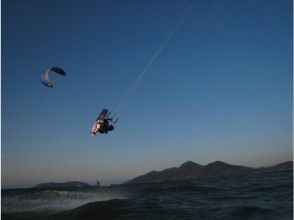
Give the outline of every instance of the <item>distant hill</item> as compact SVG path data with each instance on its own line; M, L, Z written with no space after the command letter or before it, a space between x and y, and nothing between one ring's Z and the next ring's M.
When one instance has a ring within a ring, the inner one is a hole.
M254 168L243 166L233 165L225 163L221 161L216 161L208 164L204 166L191 161L187 161L177 168L177 167L170 168L160 171L152 171L146 174L137 177L126 182L127 184L132 183L156 182L160 182L170 180L190 179L205 178L213 177L228 176L246 174L259 171L272 171L284 169L293 169L293 161L289 161L275 165L276 166L261 168Z
M49 188L53 188L74 187L84 187L91 186L87 183L75 181L69 181L71 182L57 183L53 182L43 183L37 185L33 188L43 188L41 189L46 188L46 189Z
M293 169L293 161L285 161L287 162L280 163L276 165L269 167L264 167L258 169L260 170L271 171L280 170L289 169Z

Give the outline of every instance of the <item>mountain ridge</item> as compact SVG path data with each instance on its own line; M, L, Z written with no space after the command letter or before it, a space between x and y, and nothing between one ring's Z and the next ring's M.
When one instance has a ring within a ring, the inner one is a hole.
M91 186L87 183L76 181L67 181L69 182L64 182L60 183L54 182L41 183L35 186L34 188L42 189L46 189L62 187L82 187Z
M216 161L209 163L205 165L201 165L191 161L187 161L178 167L174 167L165 169L161 171L156 171L154 170L142 175L136 177L124 183L125 184L139 183L154 182L161 182L171 180L195 179L204 178L239 175L262 171L274 171L284 169L293 169L293 161L288 161L274 165L275 166L255 168L245 166L229 164L221 161Z

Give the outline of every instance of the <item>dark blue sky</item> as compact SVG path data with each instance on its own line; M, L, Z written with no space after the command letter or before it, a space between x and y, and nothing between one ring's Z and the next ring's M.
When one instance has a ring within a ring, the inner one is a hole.
M156 51L169 34L176 22L190 4L191 0L112 1L76 0L2 0L2 7L2 156L2 187L31 186L40 182L78 180L94 183L97 178L103 183L119 183L146 172L179 165L188 160L204 164L217 160L250 166L266 166L292 159L292 130L293 18L292 0L250 0L246 1L226 0L196 0L196 5L153 63L136 89L129 98L119 113L119 121L114 133L93 137L88 134L92 124L101 108L113 109L118 105ZM49 65L55 65L65 69L67 76L52 75L55 88L49 90L40 83L41 72Z

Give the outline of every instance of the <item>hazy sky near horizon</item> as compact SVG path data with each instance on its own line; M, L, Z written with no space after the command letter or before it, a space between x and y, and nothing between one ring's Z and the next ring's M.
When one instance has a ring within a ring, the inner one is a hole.
M118 114L119 120L115 130L107 135L90 136L89 132L93 122L102 108L114 109L118 105L146 65L165 39L192 0L150 0L146 1L126 0L70 0L2 0L2 69L1 80L2 84L1 157L1 177L2 187L29 187L41 182L78 180L93 183L98 179L104 184L118 183L153 170L158 170L179 165L188 160L203 164L219 160L229 163L251 166L266 166L292 159L293 67L293 6L291 0L250 0L246 1L226 0L196 0L196 6L168 42L133 93ZM40 73L49 65L61 66L67 72L67 76L51 75L55 86L52 90L40 84Z

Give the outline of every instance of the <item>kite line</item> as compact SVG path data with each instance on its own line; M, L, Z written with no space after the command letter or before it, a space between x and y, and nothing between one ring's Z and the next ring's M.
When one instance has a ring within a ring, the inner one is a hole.
M138 76L136 80L130 88L121 102L117 107L115 111L115 114L119 112L130 96L136 88L140 82L143 78L147 71L150 67L154 61L162 51L163 49L170 39L176 32L181 25L190 13L195 6L196 0L193 0L187 7L183 13L177 21L171 30L171 31L167 36L160 46L156 51L144 68L140 74Z

